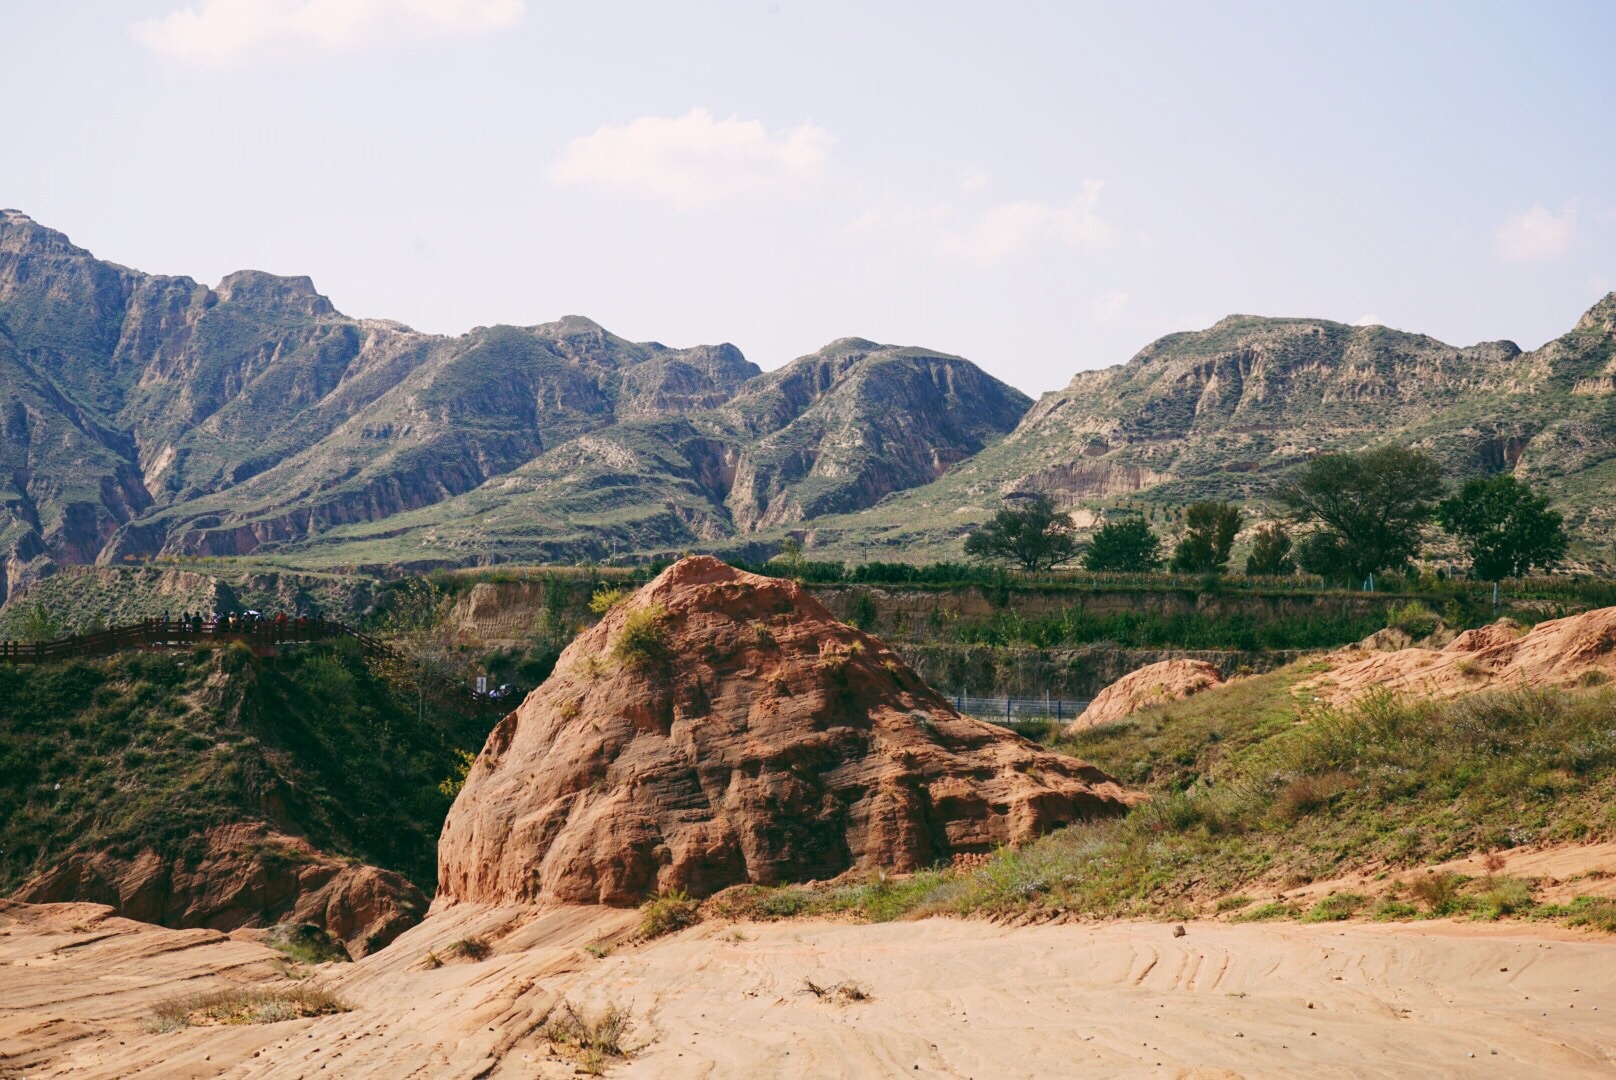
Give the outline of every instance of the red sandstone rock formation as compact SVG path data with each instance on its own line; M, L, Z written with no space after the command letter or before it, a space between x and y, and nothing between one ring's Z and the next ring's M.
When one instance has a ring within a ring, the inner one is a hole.
M381 947L418 921L428 904L421 891L397 873L323 854L304 840L277 833L260 824L232 824L209 830L204 857L194 862L162 857L149 850L127 859L105 852L76 855L24 885L13 899L36 903L75 901L109 904L121 917L172 927L205 928L224 931L288 921L318 925L357 957Z
M1332 670L1301 687L1336 705L1376 690L1446 699L1483 690L1510 688L1562 687L1608 681L1616 675L1616 610L1613 606L1538 624L1526 632L1508 618L1461 634L1443 649L1408 648L1396 652L1364 654L1352 649L1331 655Z
M674 888L705 896L731 885L831 878L854 867L910 871L954 856L1023 840L1076 820L1122 813L1130 798L1110 777L1086 763L1048 751L992 725L960 716L879 641L836 620L796 583L744 573L708 556L684 559L616 608L566 649L553 676L493 730L447 819L439 847L439 903L549 900L625 904Z
M1089 727L1122 719L1143 708L1185 698L1223 683L1217 668L1205 661L1179 658L1162 661L1137 669L1101 690L1084 712L1069 725L1068 732L1075 732Z

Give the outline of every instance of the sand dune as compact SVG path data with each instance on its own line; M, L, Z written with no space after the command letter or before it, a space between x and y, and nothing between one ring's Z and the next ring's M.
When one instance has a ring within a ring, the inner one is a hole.
M511 909L466 909L435 917L359 964L323 966L311 980L348 998L355 1011L318 1019L154 1033L141 1029L152 1004L168 996L233 983L269 984L283 980L278 954L258 944L205 931L173 931L113 918L89 904L0 907L0 1077L560 1077L574 1074L536 1031L541 1017L564 997L588 1009L612 1001L631 1006L638 1020L635 1058L612 1072L625 1077L1123 1077L1608 1076L1616 1067L1616 942L1534 927L1435 923L1412 926L1189 923L1182 938L1164 924L1006 926L940 919L873 926L816 922L701 926L645 946L623 945L601 960L585 944L628 938L635 913L573 906L537 914ZM802 991L805 977L822 985L854 979L873 995L865 1003L831 1004ZM470 934L491 942L494 954L480 962L452 958L452 943ZM425 966L428 952L451 958L439 969Z

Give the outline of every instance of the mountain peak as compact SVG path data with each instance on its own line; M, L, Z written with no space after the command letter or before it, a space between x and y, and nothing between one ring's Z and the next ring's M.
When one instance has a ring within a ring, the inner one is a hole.
M1616 335L1616 291L1612 291L1597 302L1581 316L1575 328L1580 331L1603 330L1609 334Z
M283 276L255 270L243 270L227 275L215 290L222 301L249 305L258 308L280 308L311 316L335 314L335 309L329 299L318 293L311 278L305 275Z
M73 245L66 235L58 231L39 224L27 214L18 209L0 209L0 251L83 256L89 256L88 252Z

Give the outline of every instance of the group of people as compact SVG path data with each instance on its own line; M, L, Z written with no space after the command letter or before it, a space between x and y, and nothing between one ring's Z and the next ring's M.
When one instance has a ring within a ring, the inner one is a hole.
M281 611L269 616L254 610L242 612L213 612L206 614L186 610L177 620L182 636L194 638L244 634L257 634L267 636L276 641L289 640L300 640L308 636L310 626L319 622L303 614L292 617ZM176 623L165 610L160 620L145 620L149 623L156 623L165 632Z

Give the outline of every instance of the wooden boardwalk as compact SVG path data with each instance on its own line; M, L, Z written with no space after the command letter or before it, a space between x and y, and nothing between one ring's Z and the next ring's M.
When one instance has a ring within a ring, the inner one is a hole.
M389 654L392 650L377 639L340 622L316 618L288 618L283 624L267 618L232 625L225 621L196 621L151 619L90 634L77 634L45 642L0 641L0 662L37 663L108 655L124 651L155 651L223 645L242 641L260 655L272 655L282 645L316 642L348 637L358 641L368 655Z

